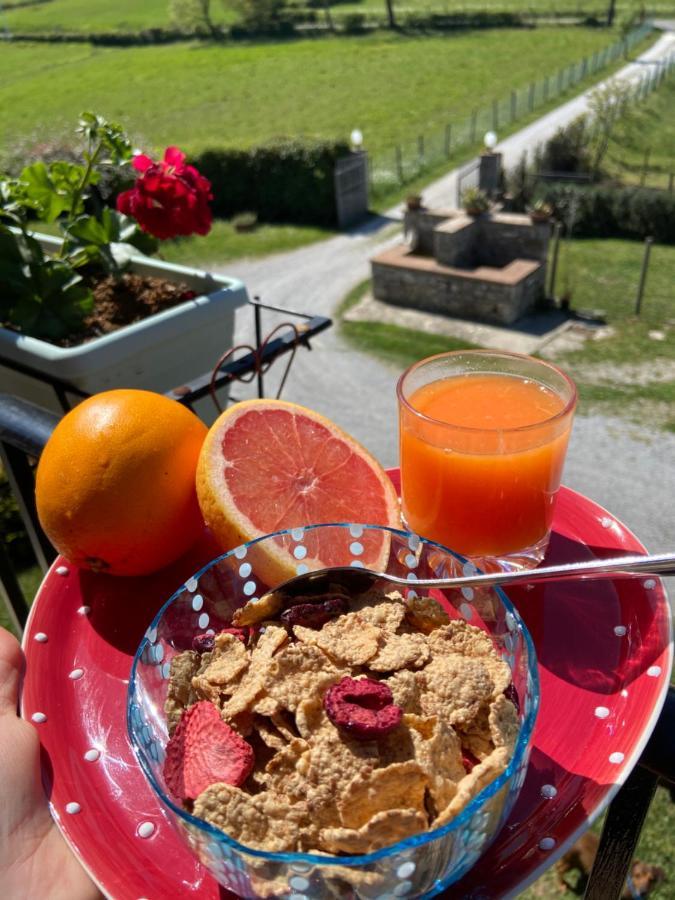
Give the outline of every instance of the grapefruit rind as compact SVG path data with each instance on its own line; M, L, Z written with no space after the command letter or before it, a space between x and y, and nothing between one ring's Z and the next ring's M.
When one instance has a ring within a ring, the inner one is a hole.
M286 401L274 400L251 400L241 402L225 411L212 426L204 443L197 468L197 493L201 510L206 523L223 550L230 550L261 537L271 531L339 521L317 513L312 521L280 520L275 528L262 528L240 509L232 493L225 474L226 464L223 454L223 442L228 433L242 424L244 416L252 412L282 411L301 418L329 431L332 439L339 442L366 465L368 478L381 494L373 503L364 497L360 508L351 509L342 521L367 524L400 527L399 503L395 489L384 470L371 454L338 426L314 411ZM252 563L255 574L269 587L296 575L298 561L292 554L290 541L281 537L277 540L249 546L247 560ZM385 568L389 557L390 541L387 532L373 532L369 534L368 553L362 558L363 564L373 568ZM309 569L322 568L330 564L317 555L308 554L301 562ZM372 521L372 509L379 504L385 513L377 516L385 521ZM270 471L270 454L260 457Z

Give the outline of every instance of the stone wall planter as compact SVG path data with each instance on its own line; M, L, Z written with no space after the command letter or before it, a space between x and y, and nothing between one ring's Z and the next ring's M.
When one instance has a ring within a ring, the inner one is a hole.
M61 408L53 387L35 377L16 371L5 363L14 362L68 383L89 394L117 387L143 388L164 393L207 371L233 342L235 311L248 301L245 285L238 280L138 255L130 258L130 271L186 283L198 296L175 307L74 347L65 348L0 327L0 379L2 390L59 412ZM61 242L58 238L36 234L45 249L57 249Z

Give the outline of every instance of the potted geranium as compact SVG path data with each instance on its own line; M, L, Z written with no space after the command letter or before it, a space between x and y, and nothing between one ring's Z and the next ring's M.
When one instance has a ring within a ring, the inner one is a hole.
M4 390L53 407L55 393L42 378L56 378L88 393L116 386L137 387L167 391L202 373L232 342L235 308L247 302L246 290L241 282L155 259L138 252L156 249L158 240L193 234L206 234L211 226L210 185L174 146L167 149L159 163L144 154L133 155L129 141L120 127L92 114L83 114L78 131L84 139L83 164L66 161L31 164L14 178L0 176L0 325L0 363ZM116 209L102 203L95 190L104 166L114 166L135 176L134 183L117 197ZM39 222L57 224L61 237L39 233Z
M475 187L470 187L463 191L461 198L462 207L469 216L475 217L481 215L489 210L490 206L490 201L486 192L479 188Z
M533 203L529 210L530 218L533 224L540 224L547 223L550 219L553 213L553 209L551 205L543 199L539 199Z

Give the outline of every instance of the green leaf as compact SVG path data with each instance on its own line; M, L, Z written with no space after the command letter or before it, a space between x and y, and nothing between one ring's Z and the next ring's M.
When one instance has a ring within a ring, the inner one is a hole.
M129 161L132 156L131 144L125 132L119 124L107 121L102 117L89 112L85 112L81 114L77 131L85 136L89 144L91 156L87 155L90 160L95 154L98 162L109 163L116 165Z
M85 170L80 166L63 162L52 163L48 168L43 162L38 162L23 169L19 179L23 192L23 202L35 211L42 220L49 222L56 220L60 215L70 210L77 195L78 186L82 180ZM81 208L81 201L76 205Z

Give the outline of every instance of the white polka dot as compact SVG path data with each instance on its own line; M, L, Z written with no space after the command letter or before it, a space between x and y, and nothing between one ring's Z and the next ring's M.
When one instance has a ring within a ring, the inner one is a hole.
M661 673L661 667L657 665L649 667L646 674L651 677L658 677Z
M555 847L556 843L555 839L551 837L546 837L541 839L538 846L542 850L547 851L552 849Z
M298 542L302 540L304 535L304 529L300 528L295 528L291 530L291 535L292 539Z
M100 750L93 748L91 748L84 753L83 756L84 759L89 762L93 762L97 761L100 757Z
M508 630L511 631L515 630L516 626L516 620L514 615L510 611L506 611L505 619L506 625Z
M417 565L417 558L415 554L411 553L407 554L404 561L406 566L409 568L415 568Z
M147 630L146 635L147 638L150 643L154 643L157 638L157 627L152 627Z
M656 581L653 579L646 579L643 584L645 589L650 590L654 589L656 586Z
M82 668L75 668L70 672L68 677L72 680L78 680L83 677L84 671Z
M170 675L171 667L170 662L164 662L160 668L160 673L162 678L167 679Z
M351 567L360 568L365 568L364 563L360 560L353 560L350 564Z
M624 758L624 754L621 752L613 752L609 757L609 762L613 764L619 764L623 762Z
M468 577L478 574L478 569L474 564L470 562L465 562L462 567L462 571L464 576Z
M63 565L59 565L55 570L56 574L60 576L65 576L69 574L69 568Z
M247 554L247 549L245 545L241 545L233 551L234 556L238 559L244 559Z
M413 572L409 572L406 576L406 580L410 582L414 582L419 580L418 576L417 574Z
M200 594L193 595L192 604L192 608L195 612L199 612L203 606L203 598Z
M557 789L553 785L549 784L544 784L541 788L540 792L542 797L546 799L552 799L558 794Z
M349 529L350 535L356 538L361 537L364 530L362 525L356 524L350 524Z
M140 823L137 829L137 833L139 837L144 838L149 838L155 831L156 827L154 823L147 821L145 821Z
M416 868L416 862L408 861L398 866L396 873L397 877L403 879L407 878L415 872Z
M459 608L460 612L465 619L471 619L473 616L473 611L471 607L466 603L462 603Z
M468 587L462 587L461 590L462 595L467 601L472 601L474 596L474 592L472 588Z
M41 632L39 632L34 635L34 640L40 643L45 643L48 641L48 637L45 633Z
M614 626L614 633L617 637L621 637L626 635L627 631L627 627L622 625Z
M89 615L90 611L91 611L89 606L85 605L78 607L77 613L82 616L86 616Z
M198 580L193 577L186 581L185 585L188 591L192 593L196 590L198 585Z
M301 863L296 863L291 866L291 871L299 873L306 873L311 871L311 866L307 864ZM351 527L356 527L355 525Z
M198 622L198 626L200 629L204 629L208 626L209 622L209 615L206 613L202 613L199 617Z
M608 517L603 517L600 519L600 523L603 528L610 528L614 524L614 520Z
M240 577L244 578L248 578L252 571L252 567L250 563L247 562L242 564L239 568L239 573Z
M164 657L165 650L164 646L160 643L159 643L154 647L153 658L156 664L161 663Z
M301 575L306 573L309 571L309 567L304 563L300 563L296 568L296 573L297 575Z
M411 534L408 539L408 546L413 552L417 551L420 546L421 542L421 538L416 534Z
M248 581L244 583L242 590L244 594L250 597L255 593L256 589L256 583L253 581Z
M595 708L594 713L595 716L600 719L606 719L610 714L610 709L604 706L599 706Z
M44 713L40 712L36 712L31 715L31 720L35 723L41 724L47 721L47 717Z
M293 893L289 895L289 900L308 900L308 898L306 894L300 893Z
M310 884L309 880L305 877L301 875L295 875L289 879L289 886L297 891L304 892L309 888Z
M392 892L395 896L400 897L404 897L411 890L412 886L412 882L407 880L403 881L394 887Z
M363 544L357 541L355 541L350 544L349 550L352 555L357 556L361 555L364 551Z
M419 597L418 593L414 590L406 590L406 597L407 599Z
M304 559L307 554L307 548L303 545L299 545L294 548L293 553L294 557L299 560Z
M77 814L81 811L81 807L79 803L75 802L68 802L65 807L65 811L69 814L74 815L72 814Z

